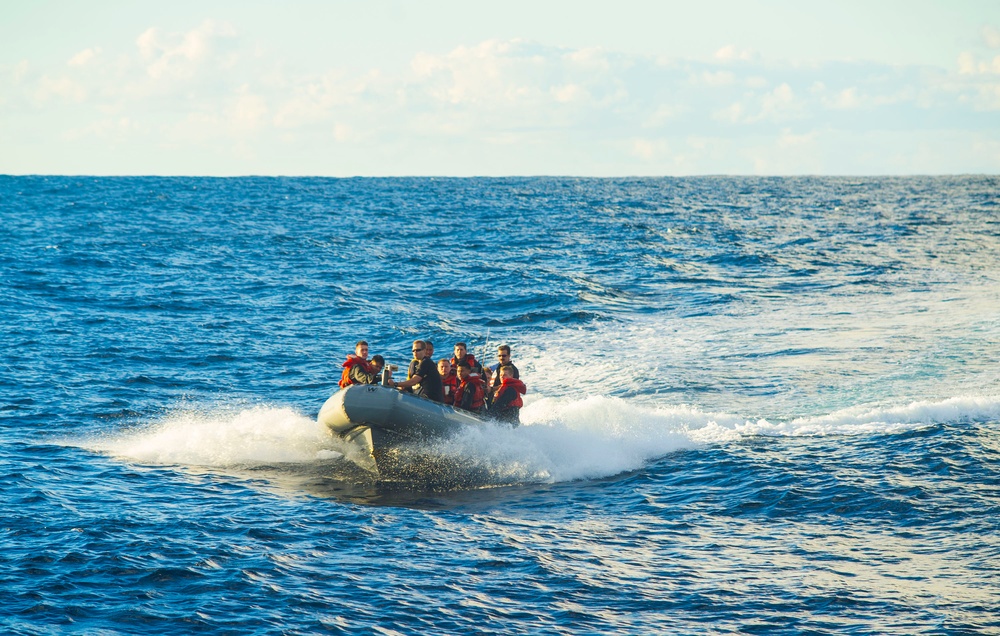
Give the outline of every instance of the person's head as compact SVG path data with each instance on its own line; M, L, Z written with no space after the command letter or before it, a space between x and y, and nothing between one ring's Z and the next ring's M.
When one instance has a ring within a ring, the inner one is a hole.
M497 353L498 359L501 365L509 364L511 361L511 348L507 345L502 345L498 347Z
M374 372L379 373L383 368L385 363L384 358L380 355L374 355L371 360L371 366Z
M369 348L369 344L365 341L361 340L356 343L355 354L365 359L367 359Z
M418 360L422 360L425 356L426 352L424 340L417 340L413 342L412 350L414 359Z
M429 359L433 357L434 351L434 344L430 341L425 341L425 357L429 358Z
M464 359L467 354L467 346L465 342L459 342L454 345L454 352L456 359Z
M445 358L443 358L438 361L438 367L439 373L443 376L448 376L451 372L451 364L449 360Z
M467 378L471 375L471 367L468 362L463 359L456 364L456 372L458 376L461 380L465 380Z
M511 378L512 380L515 376L514 371L514 367L510 365L503 365L499 371L501 379Z

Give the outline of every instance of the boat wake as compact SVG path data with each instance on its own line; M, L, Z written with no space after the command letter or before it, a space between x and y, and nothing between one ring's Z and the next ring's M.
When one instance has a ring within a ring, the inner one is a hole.
M515 429L491 425L468 428L458 435L406 450L438 461L413 460L410 473L414 483L451 488L596 479L636 470L675 451L714 445L725 445L760 436L814 436L891 434L939 424L1000 421L1000 396L961 396L934 402L916 402L901 406L860 406L819 416L772 423L765 419L752 420L733 414L703 412L694 407L637 405L622 399L596 396L578 400L566 398L537 398L522 409L522 426ZM258 476L267 469L315 475L324 474L348 481L371 481L375 479L344 454L350 451L313 418L287 407L255 406L250 408L186 409L170 413L162 419L77 444L136 464L171 465L211 472L255 471Z

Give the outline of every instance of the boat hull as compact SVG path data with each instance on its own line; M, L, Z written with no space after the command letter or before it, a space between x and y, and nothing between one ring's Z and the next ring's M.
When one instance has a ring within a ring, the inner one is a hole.
M318 421L349 444L352 453L349 457L365 467L375 470L383 477L399 476L414 471L427 472L428 457L419 458L408 451L432 441L447 438L470 426L482 426L484 421L468 413L396 390L378 385L353 385L337 392L328 399L318 414Z

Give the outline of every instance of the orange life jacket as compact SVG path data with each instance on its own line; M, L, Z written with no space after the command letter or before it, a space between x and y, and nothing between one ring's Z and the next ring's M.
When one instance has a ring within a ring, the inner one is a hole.
M470 411L481 411L485 405L485 385L482 379L479 375L469 375L459 386L455 393L454 406L461 407L467 391L472 391L473 396L469 408Z
M339 388L345 388L353 384L358 384L350 376L350 372L353 367L360 365L365 373L371 373L372 369L370 363L355 354L350 354L347 358L343 365L342 377L339 383Z
M443 403L449 405L453 405L459 384L456 376L452 375L442 377L442 383L444 395L444 399Z
M509 403L508 408L515 407L520 408L524 405L521 396L527 393L526 385L521 380L514 378L504 378L494 397L494 403L507 391L515 391L518 395Z
M469 365L472 372L477 374L482 372L481 365L478 364L473 354L467 353L465 357L465 360ZM459 360L453 356L450 360L452 367L450 374L452 376L457 376L457 365Z

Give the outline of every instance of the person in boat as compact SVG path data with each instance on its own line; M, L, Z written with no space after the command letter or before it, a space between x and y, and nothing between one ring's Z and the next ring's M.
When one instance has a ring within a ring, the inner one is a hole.
M443 396L442 379L433 361L426 357L426 350L424 341L416 340L413 344L412 352L416 363L413 373L405 382L397 383L390 380L389 386L399 389L411 389L415 395L437 402L443 402Z
M515 379L519 379L519 371L515 365L511 362L511 349L509 345L500 345L497 350L498 362L488 367L484 368L488 387L488 399L493 400L501 384L501 376L498 370L503 366L508 365L512 367Z
M481 376L483 372L483 368L476 360L474 355L468 352L467 346L465 342L460 342L455 344L454 349L454 357L451 358L450 362L452 366L452 370L453 374L457 374L457 366L460 361L465 361L469 364L471 372Z
M454 405L454 399L458 386L457 376L452 373L452 369L450 361L445 358L438 360L438 371L442 378L443 392L443 403L447 405Z
M425 354L424 357L433 362L433 357L434 345L429 341L424 341ZM409 363L407 374L407 380L411 379L415 374L419 361L415 359ZM403 389L409 393L413 393L413 389Z
M457 377L459 384L455 394L454 406L476 414L483 414L486 409L486 387L485 383L480 375L472 372L469 362L462 359L457 365Z
M345 388L348 386L356 384L373 384L373 378L379 377L373 370L367 359L369 348L368 342L362 340L357 343L355 349L355 353L348 355L346 360L342 366L342 376L339 383L339 388Z
M381 375L385 366L385 362L383 356L375 354L369 363L372 370L373 380L368 384L381 384Z
M527 390L525 384L515 376L516 368L512 365L502 365L497 373L501 381L495 394L490 411L493 416L499 421L510 423L515 427L519 424L519 412L523 404L521 397Z

